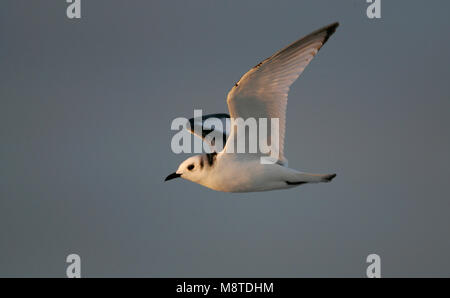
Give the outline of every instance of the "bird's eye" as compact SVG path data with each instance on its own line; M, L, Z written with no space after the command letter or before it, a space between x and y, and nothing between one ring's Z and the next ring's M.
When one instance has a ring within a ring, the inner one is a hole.
M186 168L190 171L194 169L194 165L192 164L190 165Z

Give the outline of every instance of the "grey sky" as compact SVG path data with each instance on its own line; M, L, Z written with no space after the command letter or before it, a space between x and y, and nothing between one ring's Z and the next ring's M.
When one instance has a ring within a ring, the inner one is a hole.
M381 256L383 276L450 276L449 198L450 153L450 43L449 1L382 1L382 20L370 20L365 16L366 0L315 1L154 1L82 0L82 20L68 20L65 14L66 1L5 0L0 8L0 223L0 276L65 276L67 254L78 253L82 259L82 276L211 277L316 277L365 276L367 254L376 253ZM227 112L225 97L231 86L252 66L294 40L336 20L342 24L290 90L287 118L286 154L291 167L312 172L337 172L337 178L330 184L308 185L289 190L246 194L218 193L186 181L162 182L188 155L176 155L170 151L171 121L177 117L192 117L194 107L209 113Z

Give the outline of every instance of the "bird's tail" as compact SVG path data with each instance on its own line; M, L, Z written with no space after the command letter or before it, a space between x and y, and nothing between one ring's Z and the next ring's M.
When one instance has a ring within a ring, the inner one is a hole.
M330 181L337 176L335 175L337 174L317 174L303 173L301 172L296 174L294 179L291 178L291 181L287 181L288 184L292 185L308 183L331 182Z

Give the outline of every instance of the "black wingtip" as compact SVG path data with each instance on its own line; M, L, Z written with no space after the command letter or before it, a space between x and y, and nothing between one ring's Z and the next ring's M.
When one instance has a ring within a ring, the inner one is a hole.
M324 44L326 43L331 35L335 33L336 30L339 25L339 22L335 22L335 23L329 25L322 29L325 30L326 30L326 35L324 40L323 43Z
M327 176L324 180L327 182L329 182L333 180L337 175L335 174L331 174Z

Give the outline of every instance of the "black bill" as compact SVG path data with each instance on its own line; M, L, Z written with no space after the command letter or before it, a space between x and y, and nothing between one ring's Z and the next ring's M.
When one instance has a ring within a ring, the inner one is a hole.
M165 178L164 182L165 181L171 180L177 178L181 176L181 174L173 173L169 175Z

